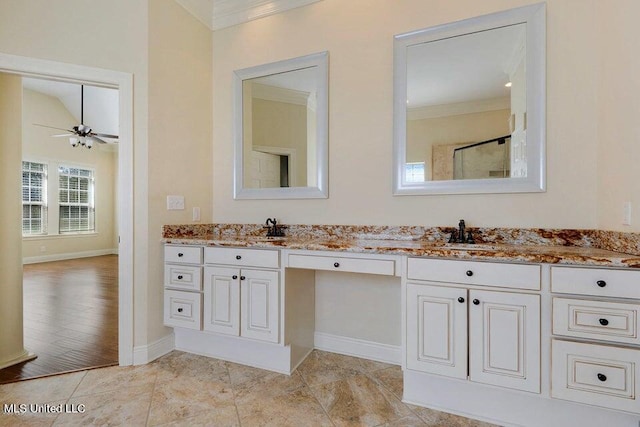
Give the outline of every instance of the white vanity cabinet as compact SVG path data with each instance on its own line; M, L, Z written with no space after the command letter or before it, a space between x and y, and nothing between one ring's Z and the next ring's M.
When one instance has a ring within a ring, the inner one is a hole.
M164 325L169 326L200 330L201 326L202 273L202 248L198 247L175 246L167 245L164 251L165 264L164 269Z
M204 330L213 332L271 342L279 343L280 293L279 252L272 250L226 248L205 248L204 289Z
M512 282L515 288L540 289L540 267L533 265L505 264L409 258L407 273L408 278L406 296L407 312L406 338L407 352L407 368L419 371L532 392L540 393L540 295L506 290ZM483 276L495 278L495 282L483 281Z
M576 267L555 267L551 267L551 289L553 297L552 381L551 395L556 398L640 414L640 335L640 271Z

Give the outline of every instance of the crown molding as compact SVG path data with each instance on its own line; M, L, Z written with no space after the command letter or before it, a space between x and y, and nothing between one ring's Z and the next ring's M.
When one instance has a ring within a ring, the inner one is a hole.
M254 83L252 85L252 97L255 98L271 101L307 106L310 93L301 91Z
M240 24L295 8L305 6L321 0L213 0L213 10L212 29L216 30Z
M407 120L417 120L469 114L483 112L510 109L510 97L496 98L474 101L460 103L448 104L410 108L407 111Z
M213 30L213 15L214 17L213 8L213 0L175 0L175 1L198 20L210 29Z

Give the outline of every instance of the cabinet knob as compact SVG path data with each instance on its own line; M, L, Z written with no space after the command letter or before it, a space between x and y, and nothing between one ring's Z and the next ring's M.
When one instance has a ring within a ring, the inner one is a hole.
M599 322L602 326L606 326L610 323L609 322L608 320L604 318L600 318L599 321Z
M178 275L177 278L178 280L182 280L183 278L183 276L182 275Z
M473 299L473 304L475 305L479 305L480 303L481 302L477 299Z
M177 310L180 314L183 310L183 308L178 308Z
M177 253L178 257L182 257L185 255L182 253L178 253L178 255Z
M337 262L335 262L334 265L335 268L337 268L341 265Z
M240 276L240 280L244 280L247 278L244 276Z
M605 382L607 379L606 375L599 373L598 372L597 377L600 381Z
M232 278L234 280L235 280L239 277L237 275L233 275Z
M241 260L242 256L241 258L241 255L236 255L236 259L239 260Z
M466 273L466 275L470 277L473 276L473 271L469 270L467 270Z
M461 297L457 297L459 298L457 299L459 303L463 303L465 302L465 298Z
M602 280L598 280L596 283L598 287L604 288L606 285L606 281Z

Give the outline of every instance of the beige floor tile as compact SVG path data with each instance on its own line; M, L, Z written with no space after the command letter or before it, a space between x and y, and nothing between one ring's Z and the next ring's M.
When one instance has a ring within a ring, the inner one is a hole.
M256 380L270 373L270 371L253 367L242 365L230 362L225 362L229 373L231 384L236 385Z
M119 367L117 366L91 370L86 374L73 394L74 397L85 395L119 390L123 387L131 387L149 385L154 385L156 378L156 370L148 367L148 365L139 366Z
M71 398L68 403L76 405L85 405L85 412L81 414L61 414L54 422L53 426L85 426L89 425L110 426L145 426L153 389L153 385L143 385L145 386L127 387L119 390Z
M83 371L37 379L22 381L8 384L0 385L0 404L9 403L34 403L32 404L45 403L68 399L86 374L86 371Z
M492 424L451 414L427 408L412 406L413 412L421 418L425 422L427 426L457 427L498 427Z
M386 423L379 427L427 427L427 424L414 414L409 415L401 418L391 422Z
M242 427L265 426L272 427L329 426L333 425L317 401L305 387L292 393L273 398L257 400L246 403L238 403L237 406L240 417Z
M400 419L411 414L411 411L390 392L366 376L361 374L342 380L317 386L310 388L332 420L338 426L375 426Z
M321 351L314 350L297 369L307 384L311 387L344 379L361 373L364 369L358 360L354 358Z
M161 424L162 427L178 427L182 426L189 427L209 427L213 426L218 427L231 427L240 426L236 408L233 404L228 406L218 407L216 409L201 413L195 416L178 419L166 424ZM153 426L153 424L149 424L149 426Z
M372 379L392 392L398 399L402 400L403 390L403 374L401 368L398 366L393 366L388 368L376 371L368 374Z
M151 363L151 367L156 369L158 383L169 381L178 378L185 379L190 378L198 380L211 380L217 382L229 382L228 370L224 361L203 356L177 351L173 351Z
M196 379L188 376L184 377L179 376L169 381L157 382L155 386L149 416L149 424L154 425L163 424L198 415L214 408L218 409L234 405L234 397L229 381L219 381L209 378Z
M290 376L277 373L269 372L251 381L247 381L233 387L236 403L247 403L257 400L273 398L279 396L288 394L298 390L306 386L299 373L295 372Z

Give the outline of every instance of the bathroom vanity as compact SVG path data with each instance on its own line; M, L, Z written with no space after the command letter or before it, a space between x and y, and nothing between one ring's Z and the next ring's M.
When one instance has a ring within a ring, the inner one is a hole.
M314 347L315 285L316 272L329 271L390 277L398 285L402 311L401 365L404 373L404 401L502 424L527 425L565 425L578 419L583 425L602 425L603 419L626 423L639 418L640 340L638 335L640 302L640 269L640 257L587 247L524 246L499 244L459 245L423 240L385 239L369 239L320 238L312 233L277 239L250 235L209 234L184 236L165 231L165 325L174 327L176 348L287 374L292 373Z

